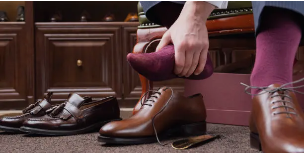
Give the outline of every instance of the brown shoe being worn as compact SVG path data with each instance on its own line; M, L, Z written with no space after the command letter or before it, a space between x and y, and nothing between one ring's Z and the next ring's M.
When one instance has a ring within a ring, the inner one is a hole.
M294 152L292 153L300 152L304 153L304 114L300 107L295 94L291 90L291 88L286 88L278 84L274 84L264 89L257 95L253 99L252 109L250 121L250 132L251 130L250 138L251 146L258 149L268 153L279 153Z
M142 107L136 114L129 118L124 120L111 122L103 126L100 130L98 140L101 142L116 144L138 144L149 143L158 141L160 144L160 139L166 139L173 136L186 136L201 135L206 133L206 109L201 94L185 97L180 94L176 93L175 94L171 88L163 87L154 92L149 99L142 103Z
M31 118L24 122L20 130L27 132L31 134L54 135L71 135L91 132L98 131L101 126L110 121L116 120L120 120L120 110L117 101L115 97L108 97L101 100L96 101L92 101L91 97L82 97L77 94L72 94L67 101L63 103L56 108L49 114L42 117L36 118Z
M5 116L0 119L0 129L7 132L12 132L17 133L21 132L19 129L28 118L39 117L44 115L48 112L46 111L50 112L52 108L52 105L50 104L51 100L52 92L49 92L44 98L43 100L39 101L34 104L32 104L23 110L22 114L21 115L11 116Z

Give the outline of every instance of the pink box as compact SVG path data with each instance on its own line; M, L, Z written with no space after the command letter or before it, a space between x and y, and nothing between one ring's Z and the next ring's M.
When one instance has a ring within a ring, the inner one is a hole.
M244 92L245 86L239 84L242 82L250 86L250 74L241 74L219 73L214 73L210 78L203 80L185 80L185 95L190 95L198 93L202 93L205 103L207 111L207 122L214 123L228 124L235 125L241 125L248 126L248 122L250 114L252 101L251 96ZM304 109L304 95L298 94L297 93L297 97L302 108ZM294 80L296 80L305 77L302 73L301 75L294 76ZM303 92L305 89L301 88L297 90ZM295 85L303 85L303 82Z

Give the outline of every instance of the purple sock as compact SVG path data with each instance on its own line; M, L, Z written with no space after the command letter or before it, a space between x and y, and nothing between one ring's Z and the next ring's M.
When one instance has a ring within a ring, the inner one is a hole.
M293 18L293 14L290 12L284 10L286 9L279 9L277 8L267 12L263 16L261 25L262 29L257 36L256 41L256 58L255 63L251 77L251 85L263 87L264 86L268 86L272 84L284 84L290 82L292 82L293 78L292 74L293 70L293 66L296 52L299 45L302 33L301 29L297 22ZM256 94L260 92L260 90L252 89L252 94Z
M144 76L148 79L152 81L160 81L167 80L175 78L181 78L174 73L175 61L174 55L175 53L174 49L174 45L168 45L163 48L160 51L151 53L135 54L131 53L127 55L127 59L130 64L133 68L135 70L140 74ZM212 75L213 71L213 64L209 55L208 56L207 61L204 69L203 72L198 75L196 75L192 74L192 75L186 78L187 77L181 77L184 78L194 80L199 80L207 78Z

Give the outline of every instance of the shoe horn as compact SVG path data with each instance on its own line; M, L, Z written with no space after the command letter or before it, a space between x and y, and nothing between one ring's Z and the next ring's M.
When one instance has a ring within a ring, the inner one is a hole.
M175 149L186 149L191 147L195 145L198 145L200 143L207 143L207 142L220 137L219 135L202 135L200 136L192 137L185 139L179 140L172 143L172 147Z

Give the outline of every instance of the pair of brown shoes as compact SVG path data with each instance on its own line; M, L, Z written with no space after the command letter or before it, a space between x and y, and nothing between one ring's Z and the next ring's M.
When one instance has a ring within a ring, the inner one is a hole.
M9 117L4 117L0 119L0 129L9 132L24 132L32 134L53 135L71 135L90 132L94 131L98 131L101 126L110 121L116 120L120 120L120 112L119 108L118 103L115 97L109 97L99 100L94 100L90 97L82 97L75 93L69 96L69 97L64 103L53 106L51 104L51 99L52 93L48 93L42 100L30 105L30 106L23 110L23 114L17 116Z
M108 123L102 127L98 138L100 142L119 144L138 144L149 143L158 141L160 144L160 139L166 139L171 136L177 136L181 135L188 136L206 134L206 110L200 93L189 97L184 97L180 94L173 92L171 88L163 87L151 95L146 101L142 102L141 107L133 116L127 119ZM253 103L250 121L250 136L251 146L265 152L304 152L304 114L298 102L294 92L299 92L294 89L299 88L304 86L289 87L291 83L283 85L274 84L267 87L252 87L248 86L247 89L252 88L259 88L263 91L253 98Z

